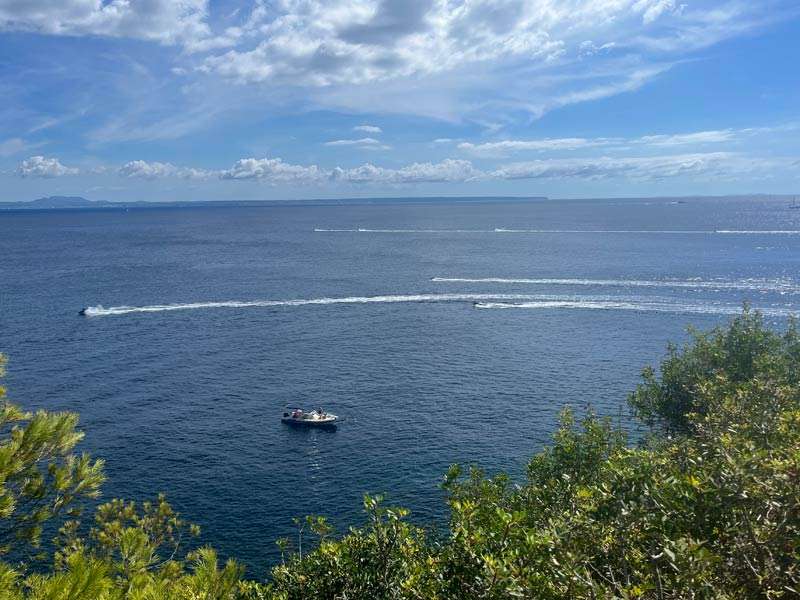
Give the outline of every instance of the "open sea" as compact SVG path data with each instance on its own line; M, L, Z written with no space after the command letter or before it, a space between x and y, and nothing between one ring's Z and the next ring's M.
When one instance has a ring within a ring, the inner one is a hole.
M0 351L9 355L8 396L23 407L78 411L86 434L82 447L108 463L104 498L148 499L162 490L186 518L204 528L202 540L248 564L250 576L260 577L277 558L276 538L293 534L293 516L328 514L341 530L360 521L362 494L386 492L390 502L409 507L416 523L441 523L447 513L438 484L450 463L477 463L490 472L506 470L518 478L527 459L547 443L565 404L626 419L626 397L638 381L641 368L662 358L668 341L682 342L689 324L705 329L726 321L748 300L778 326L800 310L800 213L785 200L757 197L672 200L471 201L376 201L277 203L255 206L18 211L0 211ZM285 406L322 407L347 419L336 432L292 430L279 421Z

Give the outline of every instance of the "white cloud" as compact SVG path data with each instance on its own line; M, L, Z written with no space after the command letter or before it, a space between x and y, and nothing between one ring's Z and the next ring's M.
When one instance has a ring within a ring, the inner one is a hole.
M269 90L290 90L312 104L368 111L413 113L456 119L491 112L525 110L538 115L557 107L635 90L665 71L687 53L763 25L769 13L771 20L792 9L789 0L777 0L768 7L738 0L697 0L690 10L675 0L578 0L560 3L549 0L473 0L467 3L438 0L274 0L257 0L254 10L237 31L228 51L207 56L196 68L242 83L270 83Z
M737 132L728 128L727 130L714 130L683 134L643 136L636 141L644 144L658 146L669 146L728 142L733 140L737 137Z
M587 40L580 43L578 47L579 56L588 57L602 52L611 50L618 45L614 42L609 42L602 44L597 44L591 40Z
M126 163L118 169L118 174L128 178L135 178L151 180L171 177L175 177L185 179L206 179L212 176L212 172L202 169L178 167L170 163L153 162L149 162L141 160L134 160Z
M141 160L134 160L123 165L119 170L120 175L130 178L134 178L153 179L166 177L174 175L177 170L175 166L169 163L152 162L148 162Z
M331 173L330 178L335 181L360 184L374 184L379 183L388 184L433 183L456 182L465 182L480 178L483 174L468 161L449 159L436 163L415 163L399 169L392 169L375 166L369 163L350 169L335 168Z
M246 158L238 160L230 169L215 171L186 167L178 167L170 163L131 161L114 170L121 176L151 180L166 178L240 180L259 180L270 184L309 185L343 184L385 186L437 183L460 183L486 181L531 179L651 181L672 178L713 180L769 177L778 171L794 169L799 162L796 157L772 158L751 157L734 152L708 152L645 156L607 156L580 158L556 158L510 163L491 169L480 169L467 160L447 159L437 162L418 162L397 168L382 167L369 163L350 168L336 167L328 169L315 165L301 165L284 162L281 158ZM22 162L15 172L22 177L53 177L78 174L78 169L65 167L57 159L34 156ZM113 170L106 168L95 172L102 173Z
M607 138L596 138L592 139L580 138L544 138L536 140L507 140L477 144L466 142L458 144L459 149L481 156L501 156L512 152L527 151L545 151L570 150L609 145L615 141Z
M329 146L373 146L382 144L379 140L369 137L358 139L342 139L325 142L324 145Z
M595 147L628 147L632 145L656 147L693 146L735 142L749 136L775 131L777 128L748 128L737 130L733 129L700 131L687 133L647 135L633 138L545 138L526 140L504 140L493 142L478 143L464 142L457 145L459 149L482 157L503 156L517 152L532 151L559 151L578 150Z
M236 102L224 103L227 109L248 107L251 102L273 102L304 109L322 108L355 112L417 114L455 121L485 119L508 124L508 117L528 113L538 116L561 106L598 99L638 89L694 51L762 26L796 8L794 0L775 0L765 3L736 0L695 0L688 9L677 0L524 0L253 0L239 8L201 0L0 0L0 30L21 30L53 35L126 37L179 46L169 72L187 85L209 90L219 87L219 81L206 81L198 72L251 86L255 92L249 97L236 93ZM177 119L162 115L141 127L128 127L123 117L98 133L99 137L122 136L129 130L144 140L162 137L157 121ZM170 136L179 136L198 119L190 118L178 127L166 128ZM380 133L380 127L365 124L354 129L369 134Z
M674 0L639 0L633 5L634 10L642 13L642 22L646 25L651 24L665 14L678 14L684 10L685 4L678 5Z
M275 183L313 183L323 180L326 176L325 172L315 165L308 167L286 163L281 158L245 158L237 161L233 167L220 173L220 178L238 180L257 179Z
M283 0L271 4L268 10L261 1L251 17L244 33L259 41L254 48L233 50L207 59L203 68L245 82L276 80L296 85L323 86L335 84L355 84L407 76L443 72L464 64L511 56L524 56L530 59L551 57L561 52L563 43L551 40L542 23L542 7L535 3L479 1L467 4L412 0L393 2L374 0Z
M7 0L0 3L0 30L30 31L44 34L77 36L88 35L135 38L169 44L183 44L189 47L211 36L211 31L207 23L208 0Z
M514 163L500 167L491 173L492 177L509 180L524 179L605 179L618 178L628 180L654 180L681 176L694 177L719 177L734 178L741 175L763 173L783 163L768 160L747 158L733 153L718 152L714 153L699 153L650 157L603 157L579 159L553 159Z
M400 184L462 182L479 178L484 175L468 161L449 159L436 163L414 163L398 169L380 167L369 163L353 168L345 168L337 167L327 170L316 165L305 166L286 163L279 158L248 158L237 161L232 168L220 172L220 179L237 180L261 180L271 183L286 183L304 185L332 182L360 184Z
M65 167L57 158L49 158L39 155L29 158L21 162L16 169L16 174L24 178L50 178L71 175L77 175L80 171L76 168Z
M432 183L459 183L498 180L517 180L522 179L591 180L614 179L632 181L655 180L679 177L703 179L737 179L745 176L766 177L780 169L790 169L796 158L771 159L750 157L732 152L709 152L640 157L611 157L607 156L569 159L548 159L510 163L491 170L480 169L467 160L447 159L437 162L419 162L397 168L381 167L368 162L353 168L336 167L328 169L315 165L300 165L287 163L279 158L248 158L237 161L230 169L215 172L222 180L259 180L274 184L307 185L343 184L387 186Z

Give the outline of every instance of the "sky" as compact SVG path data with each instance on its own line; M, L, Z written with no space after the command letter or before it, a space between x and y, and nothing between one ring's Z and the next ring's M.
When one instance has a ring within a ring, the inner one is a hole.
M800 4L795 0L183 0L0 0L0 201L22 201L50 195L75 195L111 201L227 200L405 196L490 196L609 197L800 193Z

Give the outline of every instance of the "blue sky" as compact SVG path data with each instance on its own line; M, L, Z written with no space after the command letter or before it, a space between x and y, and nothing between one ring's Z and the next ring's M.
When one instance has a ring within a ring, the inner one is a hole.
M438 195L541 195L567 197L765 193L798 193L800 186L800 8L796 0L723 1L667 0L181 0L0 0L0 200L12 201L61 194L112 200L203 200Z

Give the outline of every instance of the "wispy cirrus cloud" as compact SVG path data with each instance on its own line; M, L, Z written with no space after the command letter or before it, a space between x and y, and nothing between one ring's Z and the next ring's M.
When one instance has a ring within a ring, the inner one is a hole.
M380 141L374 138L368 137L357 139L342 139L329 141L324 143L325 146L374 146L381 145Z
M596 138L592 139L580 138L544 138L531 140L504 140L496 142L489 142L477 144L469 142L463 142L457 145L458 149L466 151L476 155L487 156L501 156L516 152L531 151L573 150L608 145L616 141L608 138Z
M641 144L657 146L673 146L716 143L720 143L732 141L741 133L730 129L725 130L715 130L681 134L656 135L644 136L633 141Z
M574 159L549 159L514 163L502 166L492 172L492 177L509 180L530 179L582 179L587 180L618 179L624 181L652 181L678 177L701 178L719 178L734 179L746 177L768 177L777 168L787 168L790 159L756 158L730 152L714 152L640 157L603 157Z
M41 141L37 142L31 142L19 137L15 137L0 141L0 157L8 157L28 152L38 147L46 145L46 142Z
M757 135L793 130L793 123L774 127L760 127L736 129L708 130L694 132L646 135L635 137L563 138L544 138L524 140L504 140L478 143L464 142L457 144L458 149L480 157L499 157L522 152L544 152L582 150L591 148L606 147L628 148L632 147L647 148L658 148L688 146L699 146L739 142Z
M347 147L373 151L382 150L390 150L391 146L383 143L379 140L371 137L364 137L366 138L352 139L346 139L332 140L324 143L323 145L330 147Z

